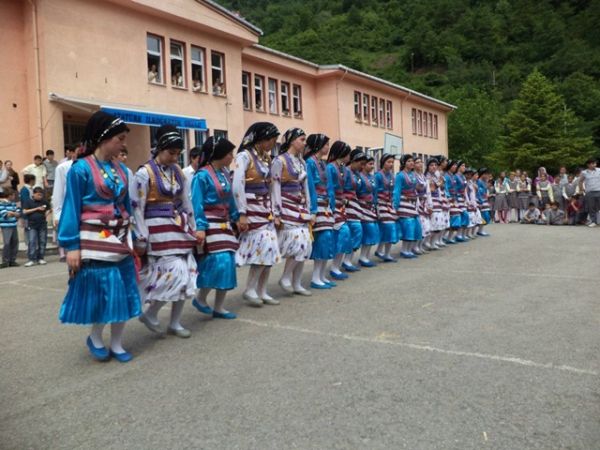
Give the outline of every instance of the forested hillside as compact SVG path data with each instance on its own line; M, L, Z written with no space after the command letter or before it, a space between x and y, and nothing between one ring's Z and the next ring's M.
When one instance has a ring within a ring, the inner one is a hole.
M565 114L564 133L569 136L593 137L594 147L586 151L599 153L600 146L600 0L551 1L547 0L500 0L494 1L454 0L221 0L223 5L238 12L265 31L261 44L322 64L341 63L404 85L455 104L460 108L450 116L450 154L470 157L476 163L507 164L500 155L506 146L509 123L505 119L528 76L536 69L550 81L550 89L565 100L561 109L550 114Z

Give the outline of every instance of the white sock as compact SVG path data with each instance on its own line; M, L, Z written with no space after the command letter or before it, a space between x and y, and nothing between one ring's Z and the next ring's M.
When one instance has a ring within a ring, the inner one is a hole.
M165 302L155 301L153 301L147 308L144 313L144 316L152 323L156 325L159 323L158 316L160 309L164 306Z
M245 292L248 295L252 297L258 297L257 288L259 282L259 278L263 270L263 266L255 265L251 265L248 273L247 284Z
M384 246L385 251L384 256L391 257L391 252L392 244L390 243L385 243Z
M354 251L352 252L344 255L344 259L343 260L345 264L349 265L353 265L352 260L352 256L353 258Z
M313 263L313 271L312 275L311 282L319 285L324 284L322 280L321 279L322 265L326 262L322 260L314 260Z
M111 334L110 349L115 353L124 353L125 351L122 346L122 339L125 326L125 322L120 322L111 324Z
M337 254L334 259L331 267L331 271L335 273L341 273L340 267L345 255L343 254Z
M263 268L259 276L257 290L259 297L264 299L265 298L269 299L272 298L267 292L267 286L271 268L270 266L260 266Z
M215 299L214 310L220 313L227 313L228 311L224 308L224 304L227 291L223 290L217 289L215 295Z
M380 255L387 255L387 253L384 253L384 247L386 248L385 252L387 252L387 245L389 244L379 243L376 250L376 253Z
M327 275L328 275L327 270L328 263L327 260L323 260L322 262L320 280L324 283L329 283L330 281Z
M304 266L304 261L297 261L294 268L293 273L293 286L294 290L299 291L305 290L304 289L301 283L302 283L302 278Z
M293 257L288 257L290 258L286 258L284 269L281 279L282 284L286 286L290 286L292 283L292 278L295 266L296 266L297 262Z
M91 328L90 335L89 335L94 346L95 347L99 348L100 347L104 347L104 343L103 340L102 335L105 325L106 324L94 324Z
M176 330L180 330L185 328L180 324L180 319L182 314L185 302L184 300L179 300L181 301L172 302L171 319L170 324L170 328Z
M208 304L208 300L207 298L211 290L211 288L202 288L198 290L197 289L196 297L197 301L202 305L205 306L209 306Z
M370 250L370 246L364 245L362 245L361 248L360 252L359 261L367 262L369 261L368 252L369 248Z

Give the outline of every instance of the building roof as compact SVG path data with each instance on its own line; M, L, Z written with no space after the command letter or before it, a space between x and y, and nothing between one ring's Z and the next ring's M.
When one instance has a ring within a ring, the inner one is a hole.
M261 36L264 34L262 30L238 14L222 6L216 2L212 0L196 0L197 2L205 4L222 13L232 19L259 36Z
M327 65L320 65L292 55L257 44L254 44L252 47L265 52L302 64L306 65L319 71L328 71L337 70L341 71L374 81L395 89L400 90L409 94L440 105L449 109L457 109L457 106L443 101L427 95L406 87L386 80L351 68L341 64Z

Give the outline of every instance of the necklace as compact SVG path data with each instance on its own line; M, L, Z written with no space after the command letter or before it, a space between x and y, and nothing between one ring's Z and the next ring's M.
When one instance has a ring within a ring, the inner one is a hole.
M175 176L174 171L171 171L171 175L169 178L167 175L160 164L155 160L157 166L162 179L168 183L170 187L170 191L173 192L175 187L176 182L175 181Z
M108 179L110 180L117 185L120 183L120 179L115 168L114 167L111 162L110 172L105 170L104 166L102 165L95 154L94 153L94 158L99 168L102 175L105 180Z

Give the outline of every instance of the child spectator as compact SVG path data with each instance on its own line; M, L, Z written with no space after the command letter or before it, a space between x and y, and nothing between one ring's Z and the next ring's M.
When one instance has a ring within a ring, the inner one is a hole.
M48 202L44 197L44 189L37 187L34 188L32 198L26 201L23 207L23 214L27 216L28 252L28 262L23 266L30 267L37 263L45 266L46 262L44 259L46 247L47 235L47 216L52 212Z
M586 215L584 208L584 203L581 194L574 194L568 201L567 211L568 221L569 225L575 225L585 223Z
M527 209L525 211L521 220L521 224L536 224L540 219L541 215L540 211L533 202L530 202Z
M550 203L550 209L545 212L546 219L548 225L564 225L566 222L565 214L563 210L559 209L559 203L555 201Z
M9 188L5 188L0 194L0 228L2 229L3 243L2 261L0 268L20 266L16 261L18 250L18 242L17 221L20 214L19 208L14 200L14 192Z

